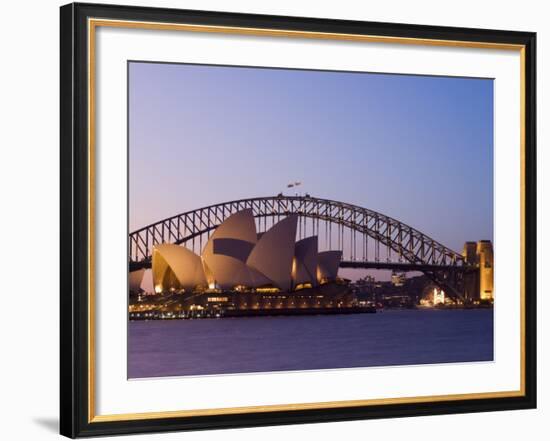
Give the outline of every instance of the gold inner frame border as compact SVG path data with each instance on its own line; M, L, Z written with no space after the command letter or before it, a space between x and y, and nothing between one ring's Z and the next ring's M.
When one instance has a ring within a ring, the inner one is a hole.
M384 405L455 401L463 400L519 397L525 395L525 220L525 128L526 89L525 78L525 46L518 44L398 37L339 33L331 33L240 27L116 20L88 18L88 189L88 368L88 423L221 415L301 410L324 409ZM109 27L122 28L232 34L274 37L301 38L433 46L475 48L518 51L520 55L520 180L521 235L520 244L521 262L520 279L520 389L511 391L389 398L270 405L223 408L98 415L95 412L96 403L95 396L95 281L95 180L96 176L95 161L95 65L96 58L95 38L97 27Z

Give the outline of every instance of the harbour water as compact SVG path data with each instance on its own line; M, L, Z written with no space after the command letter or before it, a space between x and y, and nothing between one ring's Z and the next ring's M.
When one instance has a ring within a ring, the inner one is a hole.
M257 317L187 320L131 321L128 328L128 378L136 378L302 370L482 361L493 361L493 309L419 309L403 310L399 309L370 314Z

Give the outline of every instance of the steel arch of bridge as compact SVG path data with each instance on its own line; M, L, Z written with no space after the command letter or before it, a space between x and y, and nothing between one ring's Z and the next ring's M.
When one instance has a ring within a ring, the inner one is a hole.
M310 232L321 236L322 225L331 230L329 235L326 231L327 241L332 241L333 236L332 227L338 229L337 242L331 249L344 249L344 231L348 229L350 246L350 261L368 260L369 249L368 239L374 240L374 262L380 262L380 245L386 248L386 261L407 262L416 266L445 267L460 267L465 265L462 256L416 229L381 213L351 204L306 196L273 196L238 200L216 204L179 214L147 226L129 234L129 252L130 262L145 262L150 260L153 247L157 244L166 243L183 244L194 249L196 240L200 249L214 229L232 214L244 209L252 209L260 230L268 228L268 217L272 224L287 215L295 214L299 216L299 236L303 225L305 235L308 219L310 223ZM357 253L357 234L363 235L362 252Z

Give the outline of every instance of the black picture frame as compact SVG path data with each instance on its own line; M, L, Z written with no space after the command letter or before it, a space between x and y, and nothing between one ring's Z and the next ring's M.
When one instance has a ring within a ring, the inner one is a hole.
M242 427L428 415L535 408L536 404L536 33L368 22L215 12L75 3L62 6L60 12L60 249L60 433L69 437L95 436L134 433ZM386 36L447 41L476 42L521 45L524 49L525 122L524 127L525 152L524 237L524 288L525 292L524 319L524 395L520 396L425 402L262 412L201 416L104 421L92 421L89 405L89 350L88 229L88 181L88 60L87 21L89 17L122 20L177 23L345 34Z

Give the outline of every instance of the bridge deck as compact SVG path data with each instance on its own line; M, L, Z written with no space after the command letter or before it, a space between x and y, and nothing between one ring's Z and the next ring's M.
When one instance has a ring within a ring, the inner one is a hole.
M340 261L340 268L377 269L382 269L408 272L409 271L421 271L419 272L430 271L458 270L466 272L474 270L476 268L464 266L442 265L416 264L405 262L361 261ZM133 271L144 268L151 268L151 259L147 259L140 262L130 262L130 271Z
M460 265L441 265L421 264L417 264L406 262L360 261L340 261L340 268L353 268L376 269L383 269L399 271L431 271L454 270L469 271L473 269L469 267Z

